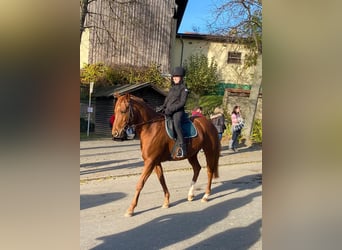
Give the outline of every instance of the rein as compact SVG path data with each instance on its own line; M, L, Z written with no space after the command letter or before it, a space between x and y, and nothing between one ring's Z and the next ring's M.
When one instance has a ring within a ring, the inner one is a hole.
M154 119L148 120L148 121L135 124L131 124L131 126L133 126L135 128L139 126L141 126L147 124L156 122L165 120L164 116L163 118Z
M153 118L150 120L143 122L134 124L134 123L131 122L134 120L134 115L133 110L131 106L131 102L129 101L128 107L129 111L129 118L126 124L125 128L129 127L127 126L129 125L133 127L134 129L139 126L145 125L146 124L150 124L158 121L162 121L166 119L164 117L158 118Z

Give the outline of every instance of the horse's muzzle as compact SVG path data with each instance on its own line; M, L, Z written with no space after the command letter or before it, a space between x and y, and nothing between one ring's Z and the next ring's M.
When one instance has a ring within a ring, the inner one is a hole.
M115 139L123 139L125 136L125 130L121 130L120 132L116 130L112 132L112 137Z

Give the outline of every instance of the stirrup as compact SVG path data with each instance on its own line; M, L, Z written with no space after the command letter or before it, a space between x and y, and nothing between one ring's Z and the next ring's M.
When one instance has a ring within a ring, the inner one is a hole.
M180 158L184 157L184 153L182 148L180 146L177 151L176 157L179 158Z

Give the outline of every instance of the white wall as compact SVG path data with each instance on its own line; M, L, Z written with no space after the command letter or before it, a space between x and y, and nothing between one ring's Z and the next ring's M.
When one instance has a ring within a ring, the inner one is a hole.
M235 44L211 41L202 40L185 38L181 39L176 37L175 45L172 52L171 59L171 63L172 67L179 66L182 60L184 66L185 60L193 54L203 54L208 57L209 60L213 59L217 62L218 66L218 70L220 82L228 83L241 84L245 84L249 85L252 84L252 75L254 71L254 67L247 69L243 69L244 59L245 55L247 51L243 46ZM234 51L242 53L242 64L227 64L228 54L229 51ZM183 53L182 50L182 40L183 42Z

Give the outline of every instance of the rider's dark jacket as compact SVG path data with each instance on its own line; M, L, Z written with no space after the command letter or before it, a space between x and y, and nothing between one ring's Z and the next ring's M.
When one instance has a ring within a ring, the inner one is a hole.
M177 84L172 84L172 85L166 98L164 102L163 106L165 109L165 114L171 116L176 112L181 111L185 112L184 111L184 107L187 99L188 94L188 90L182 81L181 83Z

